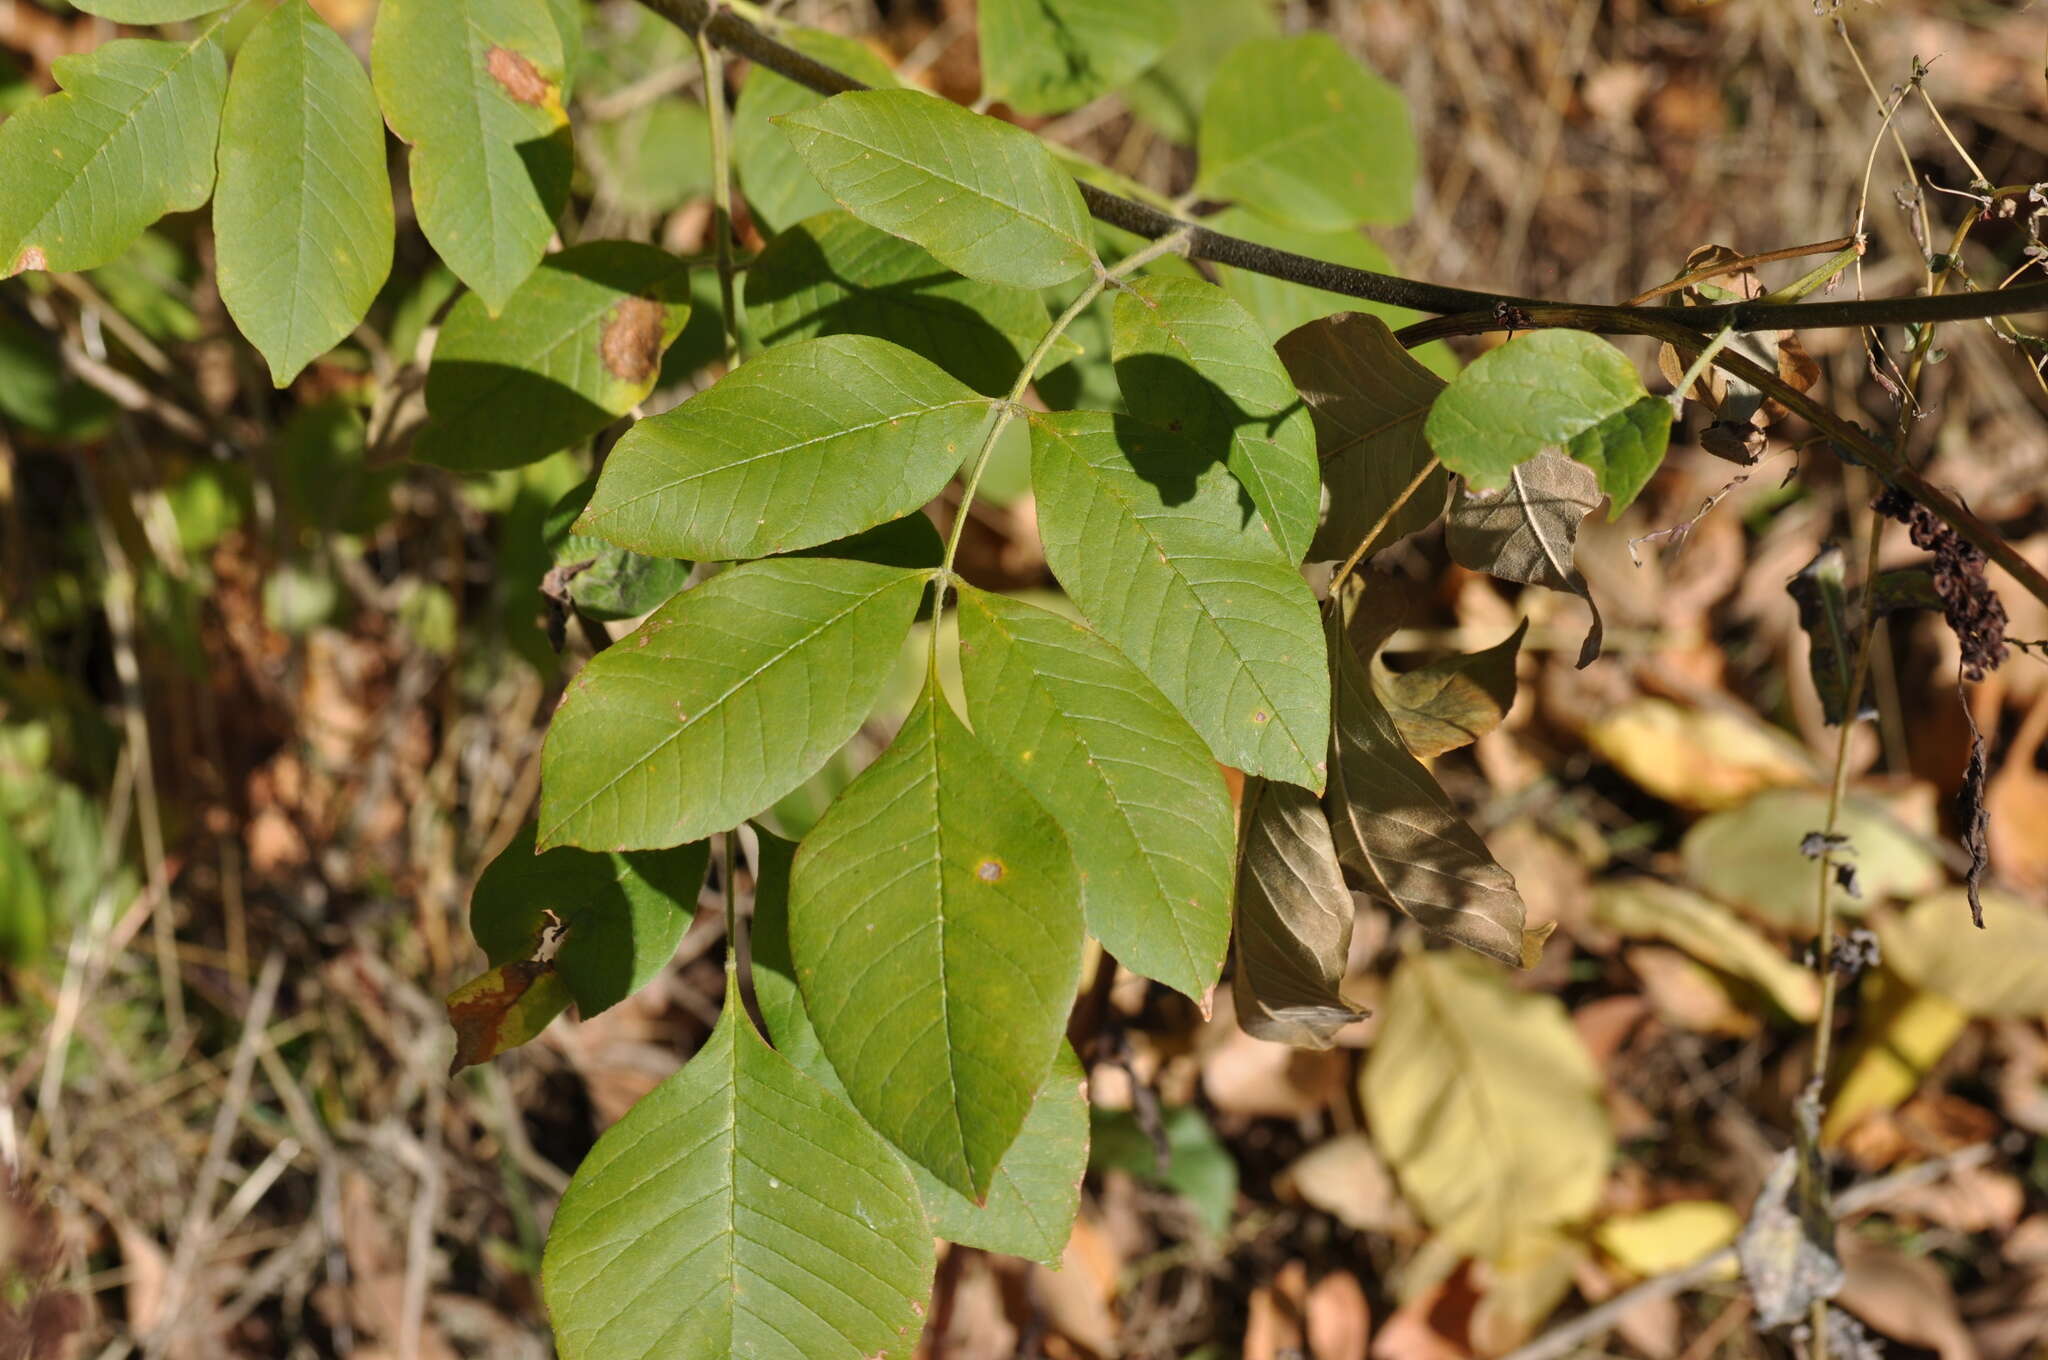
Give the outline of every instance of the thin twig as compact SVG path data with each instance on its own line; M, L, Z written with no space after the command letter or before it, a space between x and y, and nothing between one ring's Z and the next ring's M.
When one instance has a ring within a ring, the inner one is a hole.
M1748 270L1760 265L1817 254L1830 254L1855 246L1857 238L1850 236L1823 242L1788 247L1741 257L1721 263L1706 265L1630 298L1627 306L1642 306L1658 298L1702 282Z

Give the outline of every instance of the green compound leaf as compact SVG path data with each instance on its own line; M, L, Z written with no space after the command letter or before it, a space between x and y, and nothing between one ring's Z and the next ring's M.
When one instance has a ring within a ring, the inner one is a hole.
M382 119L368 75L342 39L301 0L288 0L257 26L238 51L223 113L214 212L220 293L238 327L268 360L275 386L284 388L305 366L355 330L390 271L394 225Z
M777 559L737 567L670 601L632 634L597 656L573 680L543 745L540 843L620 851L677 845L736 825L801 785L859 728L892 672L928 573L829 559Z
M1201 738L1136 667L1085 626L1020 601L962 587L959 602L961 676L977 736L1060 822L1083 869L1082 895L1090 929L1124 966L1163 982L1203 1005L1218 976L1228 939L1234 817L1222 780Z
M743 191L755 218L764 232L775 232L837 206L774 120L822 104L826 98L759 65L749 69L735 108L731 131L733 156ZM889 67L874 51L855 39L816 29L792 28L779 33L781 40L808 56L877 88L888 89L899 85Z
M565 598L582 616L602 622L633 618L650 611L684 589L693 568L689 561L649 556L623 549L592 536L574 533L572 528L597 484L594 476L571 489L549 511L541 534L552 561L553 584L559 588L558 599Z
M57 58L51 69L63 92L43 97L0 124L0 279L28 270L75 271L111 262L158 217L201 207L213 190L220 116L227 85L226 59L214 35L216 23L189 42L113 40L88 53Z
M515 291L494 318L477 292L461 297L447 315L434 350L425 388L430 419L414 445L419 460L468 471L508 468L537 461L598 431L645 399L657 382L663 353L681 332L691 311L687 269L681 260L653 246L625 241L594 241L546 258Z
M542 1263L543 1294L563 1360L721 1360L736 1354L850 1360L910 1356L920 1335L934 1265L930 1232L909 1173L884 1142L851 1109L762 1042L730 985L726 1007L710 1039L684 1068L650 1093L602 1137L578 1171L557 1211Z
M982 1204L1051 1067L1079 977L1084 931L1077 883L1065 836L1049 815L957 719L931 679L892 745L845 790L807 836L794 862L789 915L791 948L804 999L827 1056L868 1122L950 1188Z
M1423 434L1424 420L1444 383L1402 349L1379 317L1347 312L1307 324L1279 341L1278 354L1310 409L1329 505L1309 552L1318 560L1344 558L1362 542L1433 456ZM1444 508L1449 474L1432 473L1378 534L1376 551L1432 523Z
M1308 550L1319 516L1320 487L1314 425L1287 371L1246 310L1217 287L1198 280L1160 276L1141 279L1117 293L1113 308L1113 357L1120 387L1131 414L1185 435L1205 459L1223 458L1251 495L1288 560L1298 562Z
M1312 594L1236 481L1221 463L1206 462L1186 440L1141 422L1091 411L1032 417L1033 474L1041 535L1051 568L1085 615L1185 714L1219 760L1245 771L1321 790L1326 762L1330 690L1320 622Z
M1549 330L1528 334L1483 355L1452 380L1433 407L1424 428L1429 445L1443 463L1479 490L1505 487L1511 470L1547 449L1560 450L1592 470L1611 502L1610 518L1626 507L1663 460L1672 416L1668 402L1648 394L1632 363L1610 343L1585 332Z
M1557 998L1518 992L1497 967L1468 956L1435 952L1410 955L1397 967L1386 996L1381 1028L1366 1063L1359 1088L1376 1144L1399 1179L1404 1195L1447 1245L1492 1259L1521 1233L1580 1221L1596 1207L1614 1149L1601 1098L1601 1078Z
M1158 59L1181 25L1176 0L984 0L979 12L985 97L1007 103L1015 112L1030 115L1059 113L1078 107L1143 73Z
M920 508L942 489L993 417L994 404L914 353L874 336L841 334L783 346L747 363L672 411L638 423L616 444L578 529L644 553L708 560L735 560L806 548L861 531Z
M989 282L1036 289L1066 282L1096 266L1092 228L1078 188L1036 137L1022 129L920 92L896 90L843 93L810 109L777 120L805 162L839 204L870 225L913 241L957 272Z
M409 182L420 227L443 261L497 313L539 262L567 198L572 161L562 94L566 65L560 30L547 0L386 0L379 7L371 48L375 91L392 130L412 147Z
M977 391L992 396L1007 394L1028 355L1048 329L1049 316L1040 293L969 279L952 271L919 246L866 225L849 214L835 211L811 217L776 236L746 272L746 306L750 328L765 347L818 336L854 333L878 336L920 355Z
M1366 223L1395 224L1411 215L1417 154L1405 100L1396 88L1364 69L1328 34L1314 33L1293 37L1249 39L1234 50L1213 77L1199 127L1197 193L1239 201L1263 214L1305 229L1329 231Z
M227 0L70 0L73 8L117 23L140 26L177 22L209 14L226 7Z
M952 1242L1057 1265L1068 1239L1089 1154L1089 1117L1084 1073L1071 1048L1062 1043L1052 1069L992 1181L985 1207L943 1184L922 1167L907 1160L935 1234ZM788 881L795 845L759 830L760 848L750 943L755 993L767 1030L778 1051L819 1084L844 1097L845 1087L826 1059L803 1003L788 947Z
M531 956L543 932L566 926L552 962L585 1019L615 1005L654 977L668 962L694 918L708 860L708 844L702 841L664 850L602 855L566 846L536 854L536 828L529 823L483 872L471 896L470 930L494 966Z

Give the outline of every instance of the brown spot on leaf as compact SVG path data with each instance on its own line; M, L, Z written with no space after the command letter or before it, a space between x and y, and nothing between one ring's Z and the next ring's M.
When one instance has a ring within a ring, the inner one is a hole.
M975 871L977 878L984 882L992 883L1000 881L1007 873L1001 861L994 858L986 858L977 865Z
M545 106L554 95L554 86L542 76L537 67L526 57L503 47L493 46L488 54L487 67L489 73L515 101L535 106Z
M29 246L22 250L15 263L10 275L31 271L41 271L47 269L45 252L39 247Z
M606 369L621 380L637 384L648 380L656 373L662 350L664 307L656 301L640 297L629 297L618 303L604 323L599 342L600 354Z

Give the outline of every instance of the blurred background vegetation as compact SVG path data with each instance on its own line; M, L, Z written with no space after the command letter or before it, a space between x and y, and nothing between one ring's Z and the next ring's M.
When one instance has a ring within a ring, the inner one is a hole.
M425 353L456 286L405 220L397 265L368 326L280 393L233 335L212 282L205 214L167 219L104 269L0 283L0 1155L15 1185L0 1225L0 1356L547 1356L534 1272L552 1204L597 1133L694 1051L718 1012L722 925L705 910L660 981L626 1003L452 1081L442 996L481 965L464 923L469 884L530 812L545 720L592 639L573 627L558 654L540 588L562 545L555 503L589 473L589 447L488 476L460 476L405 461ZM1097 1142L1081 1219L1060 1272L956 1249L943 1260L928 1353L953 1357L1179 1355L1437 1360L1507 1354L1562 1318L1730 1241L1788 1131L1811 1051L1811 866L1782 833L1816 824L1832 751L1787 580L1832 539L1861 550L1872 486L1789 431L1745 470L1686 443L1619 523L1588 522L1580 561L1607 621L1607 658L1575 671L1585 605L1456 569L1433 530L1384 555L1408 612L1387 650L1396 670L1526 631L1506 720L1436 768L1556 936L1534 974L1484 983L1505 1018L1534 996L1590 1058L1615 1154L1590 1221L1476 1262L1425 1228L1361 1129L1360 1064L1380 1030L1404 932L1362 913L1347 991L1379 1012L1324 1054L1265 1045L1134 977L1117 979L1092 1074ZM1997 185L2048 180L2048 7L1986 0L1844 4L1765 0L1203 0L1169 71L1036 129L1169 197L1187 189L1202 71L1239 34L1323 29L1407 94L1425 167L1415 220L1375 234L1296 239L1233 212L1225 229L1447 283L1614 302L1673 277L1708 242L1747 253L1848 234L1866 202L1870 252L1845 287L1909 294L1968 209L1969 155ZM1957 700L1955 642L1932 616L1906 616L1880 635L1871 724L1851 747L1861 899L1888 950L1844 1002L1842 1098L1826 1132L1852 1178L1936 1162L1849 1225L1845 1303L1895 1354L2004 1360L2048 1354L2048 673L2025 654ZM692 45L631 2L601 0L575 86L579 182L564 241L622 236L703 251L710 170ZM2023 352L1978 324L1942 332L1914 455L2038 562L2048 562L2048 395ZM792 0L781 17L849 36L906 78L971 103L979 83L970 0ZM1738 1287L1714 1281L1631 1310L1589 1348L1665 1360L1766 1353ZM0 116L51 89L50 62L118 34L54 0L0 0ZM1022 470L997 465L961 556L970 580L1015 592L1050 589ZM1992 743L1993 935L1962 926L1953 803L1973 718ZM1855 333L1806 335L1834 408L1888 426L1897 394ZM852 748L770 820L797 835L885 739L911 698L907 681ZM708 270L649 411L696 391L720 350ZM1986 285L2039 254L2039 200L1973 233L1964 262ZM1574 1132L1534 1123L1492 1194L1533 1195ZM1346 304L1297 289L1253 305L1278 331ZM365 49L376 0L315 0L324 18ZM1098 403L1115 399L1105 357L1052 375ZM2048 637L2040 606L2004 589L2015 639ZM1928 99L1903 101L1888 145L1880 111L1922 62ZM1919 557L1894 533L1887 565ZM1508 1156L1476 1134L1468 1158ZM1938 239L1915 240L1923 199Z

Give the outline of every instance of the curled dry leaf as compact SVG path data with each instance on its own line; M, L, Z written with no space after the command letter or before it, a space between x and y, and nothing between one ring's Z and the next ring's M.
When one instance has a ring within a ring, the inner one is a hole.
M1431 932L1512 966L1532 966L1547 932L1525 931L1525 909L1511 876L1494 859L1479 836L1457 814L1441 787L1409 752L1333 613L1330 631L1334 661L1333 741L1327 797L1338 860L1368 898L1406 913Z
M1407 672L1393 673L1375 655L1371 663L1372 684L1409 751L1422 760L1466 746L1498 727L1515 700L1515 660L1528 624L1526 618L1507 639L1475 653L1456 653Z
M1245 828L1239 863L1232 991L1239 1025L1258 1038L1315 1049L1330 1048L1339 1029L1364 1016L1338 993L1349 951L1353 917L1353 902L1339 870L1330 825L1312 792L1292 784L1257 779L1246 781Z
M1463 566L1503 579L1565 591L1587 600L1593 621L1576 663L1583 668L1600 655L1603 627L1599 611L1574 560L1579 525L1602 499L1595 472L1559 453L1544 452L1511 469L1506 486L1496 491L1477 491L1461 484L1454 493L1446 521L1446 542L1453 559Z

